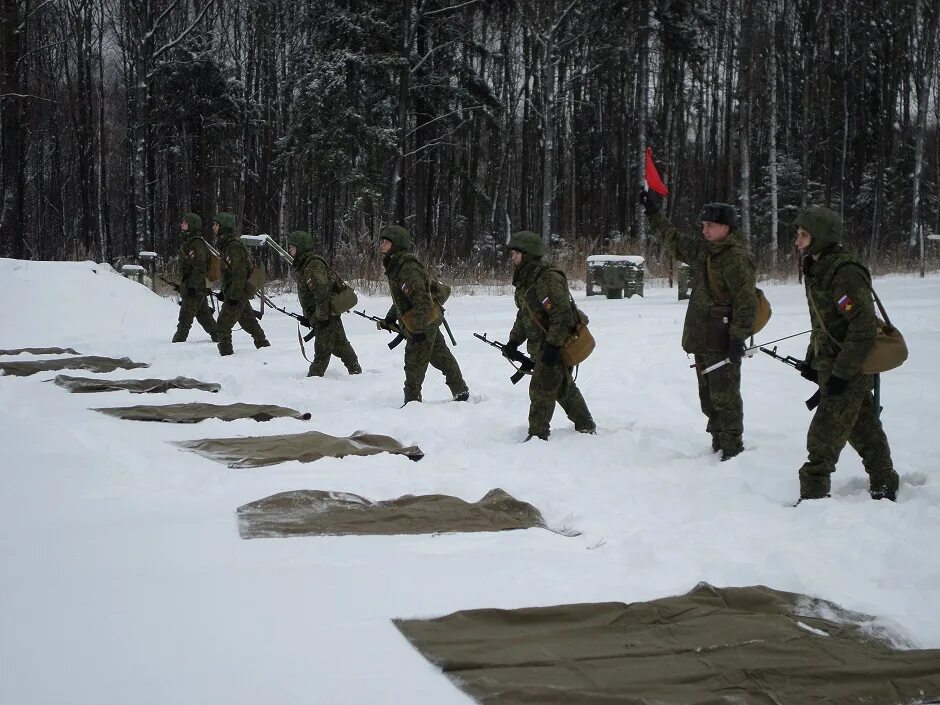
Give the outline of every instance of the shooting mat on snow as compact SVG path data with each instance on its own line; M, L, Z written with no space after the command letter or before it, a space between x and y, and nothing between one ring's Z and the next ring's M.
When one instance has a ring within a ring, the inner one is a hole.
M506 705L527 704L710 705L720 703L802 705L809 703L894 705L931 702L940 697L940 650L902 650L894 647L886 630L875 627L874 619L819 599L760 586L718 588L702 582L688 594L632 604L616 603L575 604L510 610L484 609L461 611L436 619L393 620L403 634L429 660L441 668L461 689L481 703Z
M20 362L0 362L0 373L15 376L27 376L42 372L66 369L81 369L96 372L109 372L119 369L132 369L149 367L149 363L136 363L125 357L119 359L94 356L79 356L79 357Z
M10 355L10 356L22 354L42 355L51 354L78 354L77 350L70 348L50 347L44 348L31 347L26 348L7 350L0 350L0 355Z
M276 405L237 403L226 405L220 405L204 403L182 403L178 404L95 408L93 410L123 419L143 421L158 421L176 423L197 423L207 419L214 418L230 421L242 419L251 419L262 422L277 418L287 417L302 420L310 420L311 414Z
M424 534L448 532L484 532L545 527L541 514L534 506L514 498L501 489L490 490L480 501L472 503L447 495L402 496L397 499L373 502L355 494L312 490L301 490L281 493L238 507L239 534L243 539L299 536Z
M54 380L55 384L65 388L72 393L90 393L128 390L132 393L163 393L171 389L195 389L214 393L220 391L221 385L214 383L207 383L184 377L177 377L169 380L161 379L137 379L115 380L57 375Z
M425 454L416 446L404 446L392 437L358 431L347 437L337 437L315 431L296 434L176 441L179 445L234 468L265 466L295 460L306 463L329 457L341 458L350 455L367 456L385 452L405 456L414 461L420 460Z

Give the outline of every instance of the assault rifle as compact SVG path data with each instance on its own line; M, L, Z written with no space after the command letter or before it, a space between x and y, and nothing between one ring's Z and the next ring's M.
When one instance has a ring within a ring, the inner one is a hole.
M156 274L156 277L171 287L176 293L181 295L181 284L176 283L167 279L160 274ZM209 296L215 300L219 300L218 294L210 289L203 289L204 294ZM177 303L181 305L181 300Z
M801 374L807 367L805 362L791 356L782 356L777 354L777 345L772 350L765 347L760 347L760 350L777 360L796 369ZM808 410L812 411L818 406L820 399L820 390L819 389L809 398L804 402Z
M370 315L363 311L353 310L354 313L360 316L376 323L380 328L397 334L395 338L388 344L388 349L393 349L409 337L407 333L395 323L388 323L385 319Z
M526 374L532 374L535 365L531 358L516 349L510 348L505 344L498 341L486 338L486 334L473 333L474 337L491 346L497 349L512 363L516 362L520 366L512 365L517 370L510 378L513 385L517 384Z
M756 354L758 349L763 349L760 345L767 345L811 332L811 330L807 330L799 333L790 335L761 344L755 345L745 348L743 356L749 358ZM711 365L702 370L702 375L707 374L724 366L731 363L730 357L725 359ZM689 367L698 367L694 364Z
M302 337L304 342L308 342L315 337L316 332L310 321L305 317L287 310L278 306L269 298L259 290L258 295L266 305L282 313L295 319L302 325L311 329L307 335Z

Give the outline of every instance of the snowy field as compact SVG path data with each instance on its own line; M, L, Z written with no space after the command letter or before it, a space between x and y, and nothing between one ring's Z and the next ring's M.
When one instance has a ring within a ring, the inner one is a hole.
M343 319L366 374L350 378L335 358L324 379L307 379L293 320L270 310L261 322L273 347L256 351L246 333L234 331L235 355L223 359L197 323L187 344L172 344L177 304L94 264L0 261L0 349L52 346L151 363L151 368L109 373L108 378L187 376L223 385L220 394L175 390L163 395L71 394L49 382L56 373L0 378L0 508L6 523L0 539L0 702L4 705L414 704L443 705L472 702L401 637L391 618L436 616L462 609L602 601L640 601L684 593L703 580L719 586L759 585L821 597L875 616L902 641L917 648L940 648L940 470L938 466L940 323L940 277L878 279L876 288L912 351L908 364L883 376L884 421L902 483L897 504L871 501L859 458L848 448L833 479L833 498L794 507L809 415L802 403L814 390L791 369L762 354L744 363L745 453L724 464L711 454L692 371L679 343L685 306L670 289L647 287L647 298L618 301L576 294L600 345L577 379L598 425L598 436L578 435L558 409L550 442L519 443L526 434L527 389L509 384L509 363L470 335L475 331L505 340L515 312L509 296L458 296L448 303L448 317L459 342L455 351L471 390L471 404L453 403L438 371L429 370L422 403L402 408L402 348L387 350L390 336L355 315ZM495 486L540 508L549 526L582 532L572 539L544 530L424 536L239 539L235 508L283 490L341 490L380 500L411 494L445 493L474 502ZM237 470L176 447L169 440L289 433L314 429L343 437L359 429L390 435L427 453L419 464L388 454ZM180 425L126 421L90 411L89 407L190 401L274 403L313 413L313 420L219 421ZM801 286L764 286L775 313L758 342L809 328ZM780 343L780 353L803 357L806 336ZM366 310L384 316L388 297L365 299ZM286 295L277 302L297 312L297 301Z

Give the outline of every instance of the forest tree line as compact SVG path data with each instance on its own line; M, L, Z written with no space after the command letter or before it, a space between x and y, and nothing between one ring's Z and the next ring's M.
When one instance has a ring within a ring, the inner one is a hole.
M792 256L793 218L801 205L824 204L844 214L847 241L876 264L918 262L927 236L940 233L940 93L937 74L940 3L928 0L203 0L0 0L0 257L113 261L147 248L167 257L175 251L181 213L234 212L243 234L311 231L324 251L349 258L374 249L379 228L390 221L408 227L418 247L442 262L493 262L510 232L530 228L557 243L603 251L649 252L639 199L645 146L650 145L668 188L667 213L678 225L695 228L702 203L721 200L737 205L749 247L763 267L773 268Z

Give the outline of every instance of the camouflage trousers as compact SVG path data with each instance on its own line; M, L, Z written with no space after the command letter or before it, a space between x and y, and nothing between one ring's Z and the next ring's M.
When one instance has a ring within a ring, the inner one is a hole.
M740 364L727 364L705 375L702 370L726 358L724 354L697 355L695 359L700 405L702 411L708 419L706 430L711 434L714 448L730 453L739 452L743 447L743 404L740 391L741 369Z
M439 330L439 326L429 326L426 330L426 339L421 342L415 342L409 339L406 343L404 355L404 369L405 373L404 394L405 402L420 401L423 382L429 365L441 371L444 375L447 386L454 395L468 391L459 366Z
M224 301L218 317L217 324L218 350L222 354L229 354L233 353L232 340L232 328L237 320L244 331L251 335L257 348L263 342L267 342L265 335L250 304L250 299L246 296L235 305L228 300Z
M186 340L195 318L212 339L216 341L216 322L213 315L213 311L207 301L207 295L197 292L191 294L187 292L187 294L181 296L179 317L176 334L173 339L181 342Z
M318 331L314 340L314 358L309 368L308 376L323 376L333 355L338 356L350 373L357 373L361 371L357 356L348 339L340 316L331 316L331 323L328 328Z
M800 468L800 496L807 499L824 497L830 492L832 474L846 442L850 444L862 458L863 465L868 475L871 490L897 492L899 479L893 467L888 441L880 421L875 412L872 375L859 375L849 380L847 388L838 396L829 396L825 390L829 374L820 374L820 401L810 425L807 436L808 461Z
M584 397L571 377L571 369L560 362L552 365L546 365L541 359L539 346L529 345L528 349L531 357L535 360L535 365L531 378L529 389L530 403L528 421L528 434L545 438L550 434L550 424L557 402L578 431L589 432L594 430L595 424Z

